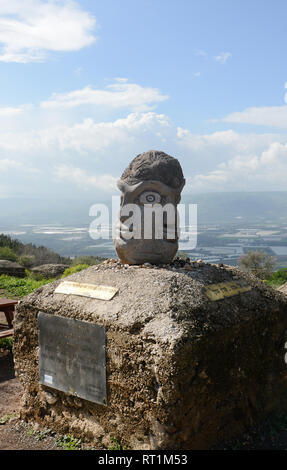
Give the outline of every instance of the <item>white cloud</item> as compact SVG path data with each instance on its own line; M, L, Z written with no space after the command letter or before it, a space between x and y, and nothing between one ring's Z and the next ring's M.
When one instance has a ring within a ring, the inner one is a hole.
M124 83L128 82L128 78L122 77L115 77L115 81L119 82Z
M157 103L168 99L168 95L163 95L158 89L146 87L133 83L125 83L127 79L117 79L117 83L109 85L104 90L100 89L93 89L90 85L82 89L66 93L54 93L50 99L41 103L42 108L72 108L84 105L91 105L99 107L103 107L112 109L127 108L136 111L142 111L150 109L151 104Z
M16 115L18 115L23 112L23 107L0 107L0 117L12 117Z
M271 166L276 165L277 167L282 165L287 168L287 143L283 144L278 142L273 142L267 150L262 153L261 160L262 164L267 166ZM286 175L286 183L287 181L287 173Z
M239 134L232 130L222 131L204 135L193 134L185 129L177 128L178 144L182 150L182 155L189 154L189 164L188 169L186 191L208 191L275 190L286 190L287 172L287 134Z
M79 4L71 0L0 0L0 44L2 47L0 50L0 61L25 63L45 60L48 52L63 51L74 51L90 45L95 41L94 30L97 21L87 12L83 10Z
M87 94L73 92L54 96L53 100L70 104L62 110L57 107L25 105L21 107L1 107L2 116L0 131L0 171L5 171L5 178L18 179L18 191L22 184L25 193L34 185L44 191L50 191L52 185L60 193L65 183L65 191L85 190L96 191L110 191L115 189L116 175L120 174L134 156L151 148L162 150L180 159L187 182L185 192L189 191L282 190L286 189L287 173L287 135L283 133L239 133L231 129L200 135L174 125L168 116L151 111L147 112L131 112L123 118L106 120L99 117L102 113L88 113L86 108L80 110L77 106L85 102L104 106L113 115L115 109L147 106L164 98L159 90L146 88L129 83L124 79L117 79L116 83L103 90L94 90L88 87ZM136 98L132 95L134 89ZM10 114L12 119L6 119ZM5 128L2 123L8 123Z
M214 168L219 164L234 158L237 155L256 155L266 149L272 142L277 141L285 142L287 138L285 135L267 133L261 134L239 134L231 129L224 131L219 131L209 134L192 134L188 129L177 128L177 143L179 148L184 153L188 152L193 166L193 171L197 172L201 172L203 168Z
M225 64L226 63L228 59L232 57L232 54L229 52L223 52L219 55L214 57L214 60L223 64Z
M202 146L211 145L223 145L233 143L238 140L238 134L232 130L223 131L219 131L212 134L192 134L189 130L178 127L177 130L177 135L180 141L185 145L191 149L195 150Z
M115 190L117 178L109 174L96 175L92 175L88 172L80 168L63 165L61 166L57 166L54 170L54 174L57 180L64 181L78 185L82 190L87 190L91 188L95 188L104 191L111 191Z
M269 147L258 155L237 155L233 158L223 163L219 164L217 168L205 174L198 174L190 180L189 185L195 190L206 191L219 190L221 186L225 190L233 191L240 190L286 190L287 172L287 143L273 142Z
M134 156L151 148L162 150L180 159L188 183L184 191L206 191L272 189L286 189L287 173L287 136L278 134L239 134L232 130L222 131L204 135L192 134L189 130L175 127L166 115L153 112L145 113L130 113L127 117L107 122L97 122L88 117L77 124L52 127L24 132L0 132L0 148L4 161L0 167L12 170L15 162L20 161L27 174L28 168L41 169L47 181L57 176L57 181L69 183L83 189L115 189L115 175L119 174ZM9 169L9 157L12 157ZM39 181L43 178L39 174Z
M25 193L32 191L31 183L41 191L48 192L53 186L56 191L62 192L63 183L67 184L65 191L86 190L115 190L116 175L120 174L132 158L143 151L154 148L170 151L170 143L176 135L174 127L165 115L150 112L146 113L131 113L127 117L108 122L97 122L89 118L73 125L59 126L20 132L0 132L0 153L5 159L5 169L10 160L17 160L25 173L24 178L17 168L13 169L11 163L9 176L11 181L17 179L18 183L17 188ZM40 172L37 176L36 171Z
M127 117L113 121L96 123L93 119L88 118L79 123L69 126L60 126L20 133L12 132L0 133L0 149L8 151L22 153L49 152L58 159L58 152L67 151L73 151L77 153L100 152L116 147L119 153L119 147L126 148L138 141L151 140L155 138L159 141L169 137L172 131L172 126L169 120L164 114L148 113L131 113Z
M287 127L287 104L282 106L256 107L250 107L240 112L233 112L220 120L224 122L235 123L239 123L263 126L283 128L286 129Z
M110 122L95 123L92 119L86 119L81 123L57 133L57 137L60 148L64 150L71 149L81 152L93 152L100 151L117 146L127 147L137 140L141 140L145 137L147 139L154 135L162 136L166 130L169 134L169 128L170 124L168 119L165 115L161 115L151 112L147 113L134 113L130 114L125 118Z

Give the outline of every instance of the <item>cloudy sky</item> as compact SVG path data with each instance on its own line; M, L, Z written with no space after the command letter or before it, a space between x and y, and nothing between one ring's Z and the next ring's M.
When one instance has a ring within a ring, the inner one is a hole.
M287 31L286 24L287 0L264 1L260 0L52 0L0 0L0 197L25 196L105 197L115 192L115 182L132 158L149 149L162 150L180 159L187 181L185 193L218 191L287 190L287 80L286 57Z

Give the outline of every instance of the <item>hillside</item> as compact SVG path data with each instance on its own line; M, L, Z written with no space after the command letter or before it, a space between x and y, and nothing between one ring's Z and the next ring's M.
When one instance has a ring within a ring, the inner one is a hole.
M51 250L43 246L38 247L31 243L25 244L20 241L16 239L12 239L9 235L0 234L0 259L4 259L12 261L17 261L25 267L39 266L39 265L51 263L58 264L62 263L65 264L70 264L71 260L68 258L63 257Z

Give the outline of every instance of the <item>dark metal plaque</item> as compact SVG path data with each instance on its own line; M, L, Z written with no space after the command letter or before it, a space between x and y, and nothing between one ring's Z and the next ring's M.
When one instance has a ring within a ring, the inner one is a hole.
M105 328L92 323L76 320L60 316L39 312L38 317L39 341L39 382L44 385L93 402L105 405L107 404L106 389L106 375Z

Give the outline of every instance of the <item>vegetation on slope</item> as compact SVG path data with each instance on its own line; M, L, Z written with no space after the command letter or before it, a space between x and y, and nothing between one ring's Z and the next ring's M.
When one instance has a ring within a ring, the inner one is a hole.
M40 287L50 282L52 282L56 279L46 279L36 280L29 276L24 278L19 278L7 275L0 275L0 289L5 291L5 295L11 297L15 297L20 298L24 296L29 294Z
M20 241L16 239L12 239L9 235L0 234L0 260L8 260L17 262L28 269L45 264L65 264L73 266L83 265L84 264L89 266L97 264L105 259L97 256L79 256L72 260L71 258L63 257L49 249L43 246L38 247L30 243L28 244L24 244Z
M16 239L12 239L9 235L0 234L0 259L4 259L12 261L17 261L25 267L29 268L33 266L38 266L44 264L52 263L59 264L70 264L71 262L70 258L66 258L62 257L58 254L47 248L43 246L38 247L30 243L28 244L24 244L20 241Z
M273 272L270 276L266 281L269 285L275 288L279 287L284 284L287 283L287 268L282 268L277 271Z

